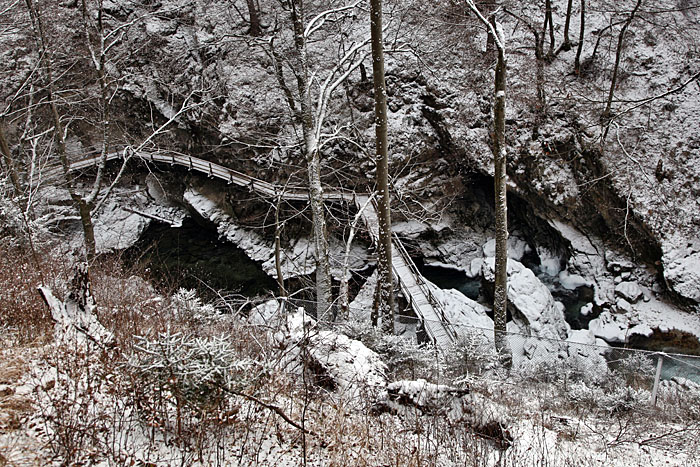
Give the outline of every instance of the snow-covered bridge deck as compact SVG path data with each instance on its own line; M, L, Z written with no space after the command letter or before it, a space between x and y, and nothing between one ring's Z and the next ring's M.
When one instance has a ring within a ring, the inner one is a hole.
M395 234L392 239L393 250L392 261L393 270L400 288L416 315L422 322L426 333L437 347L446 348L456 341L456 333L445 317L442 305L433 295L425 280L416 267L399 238ZM291 200L305 201L309 199L309 192L305 187L284 186L276 185L209 161L186 155L154 153L137 153L134 157L146 161L178 165L239 186L245 187L263 196ZM341 189L324 191L324 200L335 201L344 201L355 204L358 210L365 206L361 215L374 242L378 242L379 226L376 206L374 202L369 202L369 195ZM71 163L70 168L72 172L96 166L100 163L100 156ZM107 160L122 159L123 152L115 152L107 155Z

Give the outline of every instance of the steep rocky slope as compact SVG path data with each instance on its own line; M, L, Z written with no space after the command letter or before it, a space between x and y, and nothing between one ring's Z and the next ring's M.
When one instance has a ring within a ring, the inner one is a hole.
M540 267L555 265L549 272L561 282L572 276L595 287L597 314L644 308L615 290L620 283L634 282L660 311L665 301L692 309L700 302L700 209L700 141L698 137L698 7L691 2L646 1L627 29L611 116L603 116L619 34L635 3L599 1L588 4L581 73L573 73L576 48L560 49L566 4L554 2L555 52L542 63L544 100L539 99L533 36L527 21L541 29L545 7L517 1L504 2L496 17L503 23L509 51L508 134L512 234L530 246ZM116 41L107 56L112 122L108 128L112 147L135 146L185 106L189 108L151 142L161 149L176 150L221 162L272 181L304 184L303 160L298 149L299 128L289 111L289 102L299 98L294 83L294 57L287 5L262 0L263 37L250 37L246 15L229 2L165 1L155 2L103 1L104 27ZM493 159L490 151L492 58L487 49L487 36L460 3L386 2L388 57L389 128L396 222L402 235L412 237L415 254L471 271L473 260L490 256L483 247L491 236L490 177ZM52 47L57 88L62 98L59 108L65 120L73 122L67 130L69 155L77 159L98 148L101 136L96 100L99 93L84 32L80 3L38 4ZM364 71L370 60L365 56L365 66L354 70L329 103L323 175L328 185L369 190L373 184L371 87ZM7 4L15 22L2 36L4 100L9 105L5 120L13 152L26 155L19 142L27 128L26 109L46 96L44 82L33 73L40 57L28 13L20 4ZM369 34L365 11L361 7L335 16L315 32L309 44L309 62L319 87L346 51ZM50 120L46 109L38 105L32 116L34 140L50 151ZM578 5L574 5L569 34L574 40L579 32ZM324 9L328 2L307 3L308 19ZM88 18L95 19L97 5L88 4ZM280 85L281 73L289 93Z

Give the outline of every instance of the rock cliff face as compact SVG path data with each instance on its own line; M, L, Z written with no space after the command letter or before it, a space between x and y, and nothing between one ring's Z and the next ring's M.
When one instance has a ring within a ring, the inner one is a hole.
M556 48L541 64L543 72L538 86L534 41L526 23L540 24L544 13L528 2L510 2L496 18L504 24L508 49L507 141L512 236L519 238L535 265L563 285L578 281L595 287L594 313L628 317L657 300L693 309L700 303L700 152L697 36L700 29L698 8L655 8L651 3L630 26L623 44L621 66L609 116L603 112L611 78L620 26L633 5L599 0L590 3L579 73L573 73L576 48ZM137 145L171 117L174 122L149 142L165 150L176 150L215 160L277 183L304 183L304 162L299 148L299 126L289 109L299 98L294 77L296 64L288 12L279 2L260 0L264 37L249 37L247 17L230 2L170 0L150 2L102 1L105 34L116 40L105 56L112 120L106 131L112 146ZM493 160L490 145L493 58L487 49L487 36L463 8L450 2L386 2L388 34L396 51L387 58L390 151L397 231L411 240L417 254L481 275L477 262L490 255L484 245L492 236L490 190ZM77 159L100 147L102 132L96 123L98 111L80 102L97 102L99 89L86 38L96 45L94 32L86 36L80 6L69 2L54 7L37 1L50 41L71 46L53 49L57 91L68 97L58 107L65 120L85 121L68 126L68 155ZM371 78L366 77L369 57L337 89L328 103L323 169L325 183L365 191L373 187ZM11 6L16 27L2 37L2 97L10 108L7 133L13 153L26 158L20 139L27 126L15 117L46 95L45 83L31 73L41 62L29 16L20 4ZM319 87L328 76L338 76L347 68L334 69L345 52L367 37L367 20L359 9L310 31L309 62ZM98 225L116 224L131 216L111 208L101 213ZM251 246L252 255L273 270L265 239ZM37 126L51 127L49 115L41 106L31 117ZM323 2L308 2L308 20L328 6ZM554 21L558 28L564 24L564 5L555 5ZM579 27L577 10L571 20L571 37ZM33 97L22 97L28 81L36 91ZM88 4L88 19L95 19L97 5ZM34 141L51 146L45 135ZM199 196L188 190L190 205Z

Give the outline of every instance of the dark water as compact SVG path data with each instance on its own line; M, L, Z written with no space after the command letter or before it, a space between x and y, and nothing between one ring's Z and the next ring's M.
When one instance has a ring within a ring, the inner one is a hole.
M680 377L685 378L694 382L700 384L700 357L694 356L681 356L675 355L672 357L668 357L664 358L662 366L661 379L671 379L675 377Z
M212 289L238 293L250 297L265 293L276 288L276 282L264 272L259 264L249 258L242 250L231 243L220 241L216 232L199 225L189 217L183 223L182 227L174 228L166 224L154 223L145 231L138 243L127 251L127 260L151 269L153 276L165 285L175 285L179 287L194 288L204 297L213 295Z
M426 265L422 267L422 274L430 281L442 289L454 289L459 291L472 300L478 301L481 294L481 282L479 278L474 279L470 279L463 271L454 269L437 266Z
M594 291L592 287L586 286L582 286L572 290L553 287L545 283L548 287L554 299L562 303L565 308L565 319L571 325L572 329L587 329L591 320L598 316L592 312L586 315L581 315L581 308L593 301L594 297Z
M479 302L490 308L491 304L485 298L489 295L487 290L483 290L480 278L470 279L463 271L444 267L427 265L422 267L422 272L426 278L442 289L456 289L469 298ZM573 329L587 329L590 321L596 317L593 312L585 316L580 313L582 307L593 301L594 292L592 287L583 286L573 290L564 289L555 284L548 276L544 276L539 278L548 287L555 300L562 302L565 307L565 318Z

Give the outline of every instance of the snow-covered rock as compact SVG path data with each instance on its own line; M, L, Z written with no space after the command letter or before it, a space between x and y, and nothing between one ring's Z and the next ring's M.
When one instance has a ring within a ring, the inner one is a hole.
M580 287L585 286L591 286L592 282L586 279L582 276L578 274L572 274L567 271L561 271L558 275L559 282L564 289L570 290L574 290Z
M540 337L549 337L555 339L567 339L569 327L565 320L562 305L555 301L549 290L535 275L531 270L514 260L509 260L508 265L508 300L510 305L517 313L517 320L523 319L524 331ZM482 271L484 278L488 281L493 282L495 277L494 268L495 258L486 258L483 264Z
M600 240L586 235L571 226L557 220L550 220L549 224L560 234L563 239L569 243L569 259L567 265L567 274L564 278L568 285L574 286L585 285L592 285L594 289L594 303L600 306L614 303L614 288L615 284L612 277L606 268L604 250L600 245ZM576 281L568 284L570 278Z
M493 321L487 314L487 308L467 297L457 290L451 289L443 290L432 284L429 284L432 294L443 304L446 320L451 323L457 335L465 337L473 333L478 333L483 334L489 340L493 341Z
M616 314L606 311L601 313L599 317L592 320L589 324L589 329L593 334L609 343L625 343L627 342L630 325L630 321L627 314Z
M97 251L101 253L124 249L136 243L150 223L150 220L140 215L126 210L114 203L109 203L102 211L100 215L94 220L94 232Z
M615 288L615 293L624 299L631 303L635 303L643 296L643 292L637 283L633 282L622 282L617 284Z
M628 301L623 298L618 298L616 302L616 308L618 313L628 313L632 312L632 306Z
M657 331L661 333L668 333L672 331L691 336L700 343L700 316L681 311L675 307L655 298L647 300L639 301L628 311L624 313L613 313L609 311L605 311L589 323L589 329L598 337L610 343L627 343L631 335L651 336Z
M695 302L700 304L700 241L697 240L692 242L686 242L682 245L677 245L680 241L664 243L662 247L663 251L662 262L664 269L664 277L669 287L682 296Z
M438 241L430 240L418 239L417 242L420 249L427 261L448 264L464 270L469 274L470 264L476 259L481 259L482 253L480 245L481 235L461 225L453 225L450 229L450 235L441 235ZM442 226L439 225L431 225L434 231ZM454 224L456 221L450 221Z
M187 214L184 210L168 204L164 198L160 198L162 202L152 202L143 192L131 193L127 190L122 197L122 191L116 190L98 212L93 219L96 248L99 253L111 252L128 248L135 244L153 220L171 223L174 227L180 225ZM82 238L78 241L82 243Z
M383 404L405 416L413 416L417 407L422 414L443 414L453 422L465 423L477 433L490 439L495 442L507 447L513 440L509 430L510 422L505 409L480 395L471 393L465 389L431 383L423 379L416 380L404 380L393 382L387 385L386 399Z
M474 278L480 276L484 261L483 258L475 258L471 261L467 274L468 278Z
M521 260L525 254L531 251L531 249L527 242L520 238L513 236L509 236L507 241L508 251L508 257L517 261ZM495 257L495 239L493 238L485 243L482 247L484 257Z
M429 226L425 223L414 220L392 223L392 231L401 237L404 238L414 239L418 237L422 234L429 230Z
M307 358L306 368L311 369L318 384L334 390L351 401L359 403L370 401L379 396L386 386L386 366L379 356L361 342L330 330L322 330L317 327L315 321L301 309L287 316L285 326L273 335L278 344L290 350L289 356L296 360Z
M593 310L593 304L591 303L589 303L581 307L580 312L580 313L582 316L586 316L590 314Z

